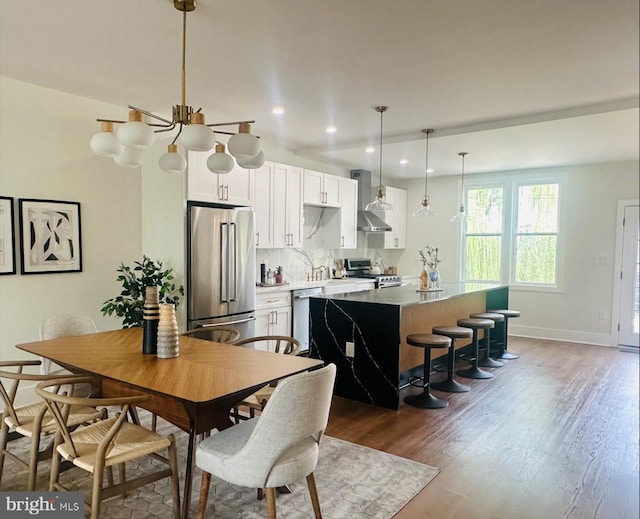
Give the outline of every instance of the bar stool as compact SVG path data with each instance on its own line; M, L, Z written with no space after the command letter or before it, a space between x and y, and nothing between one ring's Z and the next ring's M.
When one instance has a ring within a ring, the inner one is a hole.
M486 345L486 349L484 351L484 355L478 362L478 366L483 367L496 368L504 366L504 362L496 360L490 356L490 345L491 343L489 330L485 330L485 336L484 341ZM494 325L498 323L502 323L506 320L503 315L498 313L485 312L483 313L474 313L469 315L472 318L488 319L493 321Z
M499 358L504 359L510 360L519 358L519 355L508 351L507 341L508 335L508 322L510 318L517 318L521 315L520 311L516 310L501 309L499 310L489 310L489 312L501 314L505 317L504 327L503 346L503 352Z
M457 320L457 325L463 327L472 329L473 333L472 338L474 350L474 357L470 360L471 364L471 367L464 370L460 370L456 371L456 374L463 377L475 379L486 379L493 378L493 374L483 370L478 367L479 348L478 331L479 329L483 329L486 335L488 330L489 330L495 326L494 322L488 319L468 318Z
M431 384L431 387L440 391L455 393L469 392L471 388L454 380L455 354L455 339L472 338L473 334L472 329L455 326L436 326L431 329L434 334L445 336L451 339L451 347L448 353L447 378L443 381L438 382Z
M451 348L451 339L444 336L432 334L411 334L406 337L407 344L424 349L424 388L422 394L413 395L409 395L404 398L405 403L417 407L428 409L434 409L447 407L450 403L446 400L438 398L431 394L430 389L431 355L431 348Z

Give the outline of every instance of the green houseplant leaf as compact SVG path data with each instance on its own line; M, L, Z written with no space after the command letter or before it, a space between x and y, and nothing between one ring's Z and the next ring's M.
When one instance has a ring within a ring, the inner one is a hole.
M144 255L142 261L135 261L133 266L127 266L122 263L117 270L118 274L116 280L121 283L122 289L119 295L104 302L101 310L103 315L116 316L122 318L123 328L137 327L142 326L143 318L144 292L147 286L159 286L159 299L160 303L173 303L176 307L179 305L180 297L184 295L184 288L181 284L178 288L174 282L173 269L163 269L163 263L159 260L154 261Z

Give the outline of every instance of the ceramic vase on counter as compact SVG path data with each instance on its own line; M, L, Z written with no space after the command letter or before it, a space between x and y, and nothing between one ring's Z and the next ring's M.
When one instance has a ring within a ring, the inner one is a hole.
M175 313L175 304L164 303L160 305L160 313L158 325L157 357L164 359L173 358L179 356L179 335L177 321Z
M147 286L145 289L145 299L143 307L143 354L156 354L157 350L157 342L158 326L160 314L160 308L158 290L158 286Z

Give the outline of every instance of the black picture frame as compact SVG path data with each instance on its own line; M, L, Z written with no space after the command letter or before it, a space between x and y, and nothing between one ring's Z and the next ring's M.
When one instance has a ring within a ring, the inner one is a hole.
M14 211L14 200L12 197L0 196L0 275L7 275L16 274L15 234Z
M20 254L21 258L21 274L30 274L82 272L81 223L80 202L34 199L19 199Z

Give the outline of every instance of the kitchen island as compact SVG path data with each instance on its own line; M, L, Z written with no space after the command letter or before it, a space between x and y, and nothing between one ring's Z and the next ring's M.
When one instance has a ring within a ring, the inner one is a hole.
M407 345L405 336L415 333L430 333L433 326L455 326L458 319L468 317L470 313L483 312L489 309L508 308L508 287L503 285L471 283L443 283L442 291L420 292L413 286L402 286L354 293L312 297L310 304L310 356L337 364L337 372L335 395L397 410L400 400L399 393L411 374L422 373L424 350ZM432 351L433 359L446 355L446 349ZM456 341L456 351L468 346L469 341ZM502 329L496 329L496 338L502 333Z

